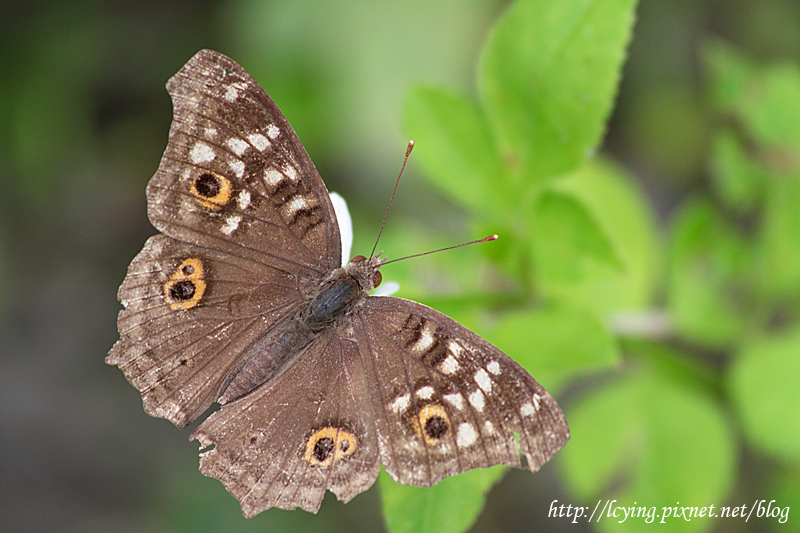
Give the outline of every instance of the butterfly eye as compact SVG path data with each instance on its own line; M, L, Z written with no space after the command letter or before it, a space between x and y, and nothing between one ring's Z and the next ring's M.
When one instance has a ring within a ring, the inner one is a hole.
M382 280L382 276L380 272L378 271L372 276L373 288L377 287L381 284Z
M355 263L359 263L365 261L366 259L366 257L362 255L360 255L353 257L351 260L351 262Z

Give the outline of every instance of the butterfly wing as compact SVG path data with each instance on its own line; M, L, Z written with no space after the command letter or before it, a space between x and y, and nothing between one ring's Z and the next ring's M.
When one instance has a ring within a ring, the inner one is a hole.
M528 468L534 473L564 446L569 438L569 430L563 413L553 398L517 363L480 337L441 313L421 304L398 298L370 297L353 317L354 333L364 360L369 362L368 383L379 436L381 461L392 478L403 484L431 486L446 477L475 468L503 464L520 467L520 451L526 458Z
M249 74L232 60L216 52L205 50L197 54L166 84L175 110L167 148L157 171L148 185L148 216L158 230L179 240L217 249L236 256L282 266L302 276L320 277L341 265L341 246L339 230L326 187L293 130L275 104Z
M288 320L331 270L340 266L341 250L339 230L327 190L296 135L274 103L242 68L225 56L208 50L197 53L166 85L174 103L174 118L165 155L147 190L149 219L163 235L152 237L132 263L118 296L124 307L117 320L121 336L106 361L121 368L130 382L142 392L146 412L185 427L218 398L243 352L279 322Z
M244 516L251 517L268 508L293 509L297 507L313 512L318 510L327 488L345 502L370 487L377 477L380 468L376 429L371 414L372 406L366 394L368 378L355 343L328 331L309 347L290 368L251 393L222 407L201 424L191 437L210 449L201 453L200 469L206 475L220 479L230 493L240 501Z
M570 431L556 401L519 365L490 344L441 313L417 303L397 298L369 297L334 329L326 330L289 369L242 398L227 404L203 422L191 437L210 449L201 453L201 472L221 480L249 517L271 507L317 511L327 488L345 502L373 485L382 462L393 479L406 485L431 486L444 478L470 469L502 464L520 467L520 452L527 458L527 467L535 472L567 443Z
M300 299L295 278L288 272L260 263L239 258L234 262L226 253L181 242L163 234L150 238L131 264L118 296L124 307L117 318L121 337L107 356L106 363L119 366L130 382L142 393L145 411L150 415L168 419L179 427L186 427L218 398L239 355L278 320L294 313Z

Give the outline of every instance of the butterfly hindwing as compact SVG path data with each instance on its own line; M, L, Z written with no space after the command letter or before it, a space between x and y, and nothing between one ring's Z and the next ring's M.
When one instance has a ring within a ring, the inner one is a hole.
M380 466L375 425L365 390L367 377L355 344L328 332L309 346L289 369L250 394L225 405L201 424L191 437L200 441L202 447L213 445L211 450L201 452L201 471L206 475L220 479L232 495L239 499L245 516L250 517L270 507L293 509L297 507L314 512L318 510L327 489L333 491L340 500L347 501L372 485L377 477Z
M444 478L470 469L502 464L520 467L520 452L526 457L528 469L535 472L567 443L569 432L563 414L553 398L519 365L499 350L445 315L418 303L397 298L369 297L354 319L356 335L363 353L371 354L372 374L370 393L376 411L378 430L382 437L381 458L389 474L400 483L430 486Z

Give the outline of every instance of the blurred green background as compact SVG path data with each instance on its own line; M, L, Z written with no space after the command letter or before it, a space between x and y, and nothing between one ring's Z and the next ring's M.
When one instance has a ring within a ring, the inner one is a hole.
M15 531L383 531L379 486L344 506L329 494L318 515L271 510L247 522L219 483L197 472L197 446L168 422L144 415L139 394L103 358L116 339L117 289L132 258L154 231L146 219L144 190L164 151L172 106L163 85L199 48L215 48L246 68L278 104L295 129L328 186L347 198L354 218L357 254L370 249L409 139L403 105L416 84L442 85L476 99L475 68L489 32L511 2L478 0L429 2L208 0L200 2L4 1L0 4L0 486L0 529ZM596 387L612 385L596 409L624 411L638 396L635 386L657 393L664 375L682 374L722 423L726 450L709 449L732 462L720 484L721 501L705 501L688 487L677 487L685 505L750 505L757 497L800 506L800 405L783 403L785 388L766 388L757 372L777 368L791 379L798 375L798 295L796 250L780 243L800 235L800 197L796 187L764 193L757 185L764 168L739 156L757 153L797 181L798 143L770 152L770 134L784 140L799 128L791 122L785 135L773 123L793 118L800 98L794 79L800 59L800 3L795 0L642 0L602 152L634 179L654 226L651 259L651 296L642 308L653 309L656 330L645 328L644 341L627 339L623 326L610 324L624 357L598 372L532 374L554 390L570 421L576 449L582 420L600 416L580 401ZM636 452L636 430L595 424L591 435L597 459L575 455L561 464L561 455L536 475L511 470L491 491L474 531L593 530L587 525L547 517L550 501L587 505L627 484L645 483L636 472L605 465L603 450ZM397 257L477 237L470 211L432 182L413 154L380 247ZM401 279L401 294L435 303L443 278L423 258L384 272L384 279ZM762 92L786 96L772 123L748 130L747 107L760 93L735 94L739 78L764 79ZM692 531L745 531L800 530L791 513L787 525L771 520L695 521ZM766 261L787 267L768 282L730 283L748 277L748 247L739 244L755 235ZM664 370L614 388L616 373L630 361ZM598 489L576 472L607 467L615 472ZM739 338L747 331L778 332L778 344ZM480 258L471 252L439 261L477 267ZM787 205L783 210L758 211L771 193ZM717 281L719 285L703 303L691 299ZM766 398L757 413L741 407L755 397ZM439 302L449 313L459 300L443 298ZM787 67L762 72L759 68L779 62ZM763 436L789 425L775 440ZM624 447L614 439L634 435Z

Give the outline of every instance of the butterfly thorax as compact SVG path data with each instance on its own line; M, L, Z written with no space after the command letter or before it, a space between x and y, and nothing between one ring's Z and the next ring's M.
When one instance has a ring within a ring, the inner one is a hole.
M227 378L228 383L218 401L223 404L243 396L287 369L312 341L327 330L336 327L352 310L381 280L379 269L385 260L376 257L368 260L362 256L357 256L347 265L332 272L310 301L299 309L292 319L282 323L282 327L273 329L260 338L246 350Z

